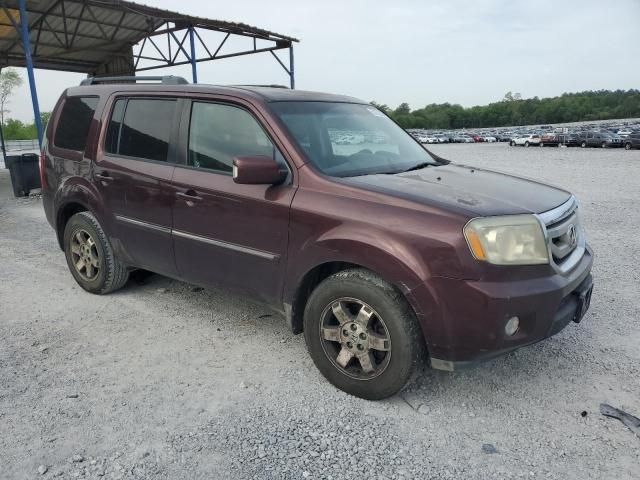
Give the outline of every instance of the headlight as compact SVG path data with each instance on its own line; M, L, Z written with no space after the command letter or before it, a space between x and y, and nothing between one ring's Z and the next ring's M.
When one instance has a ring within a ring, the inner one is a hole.
M545 264L549 262L547 246L541 224L535 216L531 215L507 215L509 216L477 218L468 222L464 229L464 235L474 257L479 260L498 265L522 265Z

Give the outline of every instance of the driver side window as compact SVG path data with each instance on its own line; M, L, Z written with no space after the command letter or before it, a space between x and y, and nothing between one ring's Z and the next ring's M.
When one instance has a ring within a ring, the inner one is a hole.
M233 168L233 158L239 156L247 156L262 155L277 159L276 148L259 124L250 113L238 107L222 104L199 102L193 102L192 107L189 133L188 164L194 167L231 175Z

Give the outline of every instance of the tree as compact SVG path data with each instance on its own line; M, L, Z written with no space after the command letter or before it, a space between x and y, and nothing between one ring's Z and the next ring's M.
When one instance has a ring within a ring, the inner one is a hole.
M15 89L22 85L23 80L17 71L8 68L1 72L0 73L0 125L4 126L5 114L10 112L6 107L10 100L8 100Z
M389 114L391 111L390 107L387 106L389 105L383 104L378 104L377 102L373 101L371 101L370 104L375 107L377 108L385 113Z
M393 113L396 115L409 115L411 111L408 103L404 102L405 103L402 103L397 107Z
M50 120L51 114L53 112L41 112L40 116L43 130L45 130L49 120Z

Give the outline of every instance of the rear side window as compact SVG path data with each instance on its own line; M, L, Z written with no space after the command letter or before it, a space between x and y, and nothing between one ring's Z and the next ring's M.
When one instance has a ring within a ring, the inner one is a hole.
M66 97L56 128L54 139L54 145L59 148L80 151L84 151L90 126L98 101L98 97Z
M105 141L105 152L113 154L158 161L167 161L170 136L172 123L176 107L176 101L165 99L120 99L115 102L107 130Z

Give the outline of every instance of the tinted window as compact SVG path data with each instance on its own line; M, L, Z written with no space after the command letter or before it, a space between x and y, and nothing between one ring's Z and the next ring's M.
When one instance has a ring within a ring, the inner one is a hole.
M121 124L126 103L126 99L120 99L115 102L111 117L107 130L105 142L105 151L109 153L118 153L118 146L120 138Z
M86 144L88 131L98 102L98 97L68 97L65 101L57 124L54 139L54 145L61 148L80 151L84 151Z
M128 99L125 105L118 102L126 100L119 100L114 107L108 129L105 146L106 151L110 153L159 161L167 161L168 148L171 132L172 123L176 106L176 100L154 99ZM124 118L120 120L122 116L122 109L124 109Z
M275 149L272 143L258 123L248 112L240 108L227 105L208 103L194 102L192 107L189 137L189 165L228 173L232 172L234 156L242 156L263 155L275 158Z

